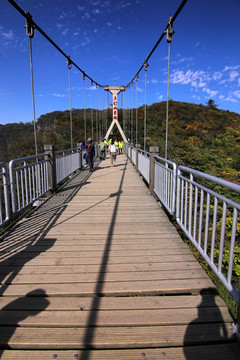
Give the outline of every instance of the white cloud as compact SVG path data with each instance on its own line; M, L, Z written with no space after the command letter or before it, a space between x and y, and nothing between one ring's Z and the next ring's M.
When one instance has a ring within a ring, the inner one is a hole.
M210 88L203 88L204 93L205 92L212 97L215 97L218 93L218 91L209 89Z
M90 19L90 14L87 12L86 11L82 17L80 17L84 20L86 20Z
M85 10L85 6L82 6L78 5L77 8L80 12L84 11Z
M62 35L64 36L67 35L67 34L69 30L70 29L66 28L62 31Z
M226 67L222 70L225 72L225 71L234 70L238 70L240 67L240 65L237 65L233 66L224 66Z
M3 40L12 40L14 37L14 32L11 30L10 30L6 32L1 32L0 34Z
M237 90L233 92L233 95L240 99L240 90Z
M57 97L62 97L60 98L65 97L67 96L63 94L53 93L52 96Z
M231 96L229 96L225 99L230 102L236 103L239 101L237 100L230 95Z
M220 80L223 76L223 73L219 71L215 71L213 74L213 80L218 81L216 80Z
M100 10L99 9L95 9L91 12L95 15L96 15L100 14Z
M194 72L190 70L188 70L185 72L181 70L176 70L171 76L171 83L177 84L177 83L185 85L189 84L197 89L198 87L202 88L205 86L207 82L211 80L209 74L204 72L205 71L196 71Z
M239 75L238 71L231 71L229 75L229 81L234 81Z
M85 46L89 44L90 43L90 39L87 35L84 40L81 42L81 46Z

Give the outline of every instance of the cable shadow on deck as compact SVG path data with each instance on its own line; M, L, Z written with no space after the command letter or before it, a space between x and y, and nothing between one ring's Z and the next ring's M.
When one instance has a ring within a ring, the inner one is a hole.
M93 342L98 313L98 310L100 306L101 296L103 296L103 290L104 282L106 274L106 269L108 262L111 246L114 229L116 222L117 215L120 199L122 192L123 183L126 171L128 160L126 160L120 182L119 187L117 192L110 195L109 197L116 197L116 199L114 207L110 225L107 237L104 251L100 268L96 286L94 293L94 295L91 306L89 318L88 318L86 330L83 341L84 347L85 349L80 352L80 360L86 360L90 359L90 353L93 348Z

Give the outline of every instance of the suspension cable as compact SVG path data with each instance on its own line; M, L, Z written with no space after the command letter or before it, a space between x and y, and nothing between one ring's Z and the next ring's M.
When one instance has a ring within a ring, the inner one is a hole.
M68 56L68 59L66 63L68 68L69 78L69 97L70 113L70 136L71 150L73 147L73 139L72 122L72 108L71 91L71 66L72 62L71 61L70 56Z
M34 135L35 149L36 155L38 154L37 141L36 119L35 106L34 84L33 75L33 69L32 50L32 39L34 36L34 26L33 24L31 15L28 13L26 13L26 32L29 37L30 53L30 62L31 82L32 96L33 116Z
M34 28L38 30L56 49L67 59L68 59L68 55L49 37L36 23L32 20L31 20ZM8 0L15 8L18 12L24 16L26 20L27 20L30 15L32 19L32 17L29 13L24 11L14 0ZM105 86L103 85L102 85L93 80L90 76L88 76L72 59L71 62L73 66L74 66L81 72L90 80L96 83L98 86L103 87Z
M137 74L136 79L136 146L138 143L138 83L139 77Z
M93 96L92 91L93 83L91 80L90 84L91 90L91 122L92 136L92 140L93 138Z
M86 110L85 95L85 74L82 74L83 82L83 95L84 111L84 131L85 145L87 140L86 121Z
M146 112L147 104L147 71L149 66L147 62L147 59L144 64L145 74L145 101L144 118L144 151L146 151L146 116L147 110Z
M153 48L149 54L145 59L144 62L133 78L130 81L127 86L136 78L144 67L144 65L145 61L149 62L148 61L160 43L164 37L169 26L169 22L166 27L156 43ZM171 19L171 26L172 26L177 17L180 13L187 2L189 0L183 0L179 7L173 16L173 17L169 18Z
M169 45L168 46L168 72L167 91L167 98L166 117L166 131L165 150L165 159L167 159L168 153L168 122L169 104L169 93L170 75L170 61L171 43L173 38L174 32L173 28L172 30L171 18L169 18L168 23L168 27L166 31L166 38Z
M131 97L131 141L133 144L133 81L131 84L131 94L132 92Z

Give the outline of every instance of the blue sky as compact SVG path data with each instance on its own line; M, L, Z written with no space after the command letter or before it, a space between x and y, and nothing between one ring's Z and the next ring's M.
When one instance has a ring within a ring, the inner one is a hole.
M183 0L64 0L15 0L24 11L30 11L33 19L74 62L99 84L106 85L127 85L141 66L165 28L169 17L173 15ZM170 99L204 105L211 97L220 109L228 110L240 113L240 28L239 24L240 0L189 0L172 26L175 32L171 47ZM0 25L0 73L1 77L0 90L0 124L15 122L29 122L33 120L29 52L29 40L25 31L25 18L6 0L1 0ZM55 110L69 110L69 94L68 71L65 58L36 30L32 43L36 117ZM149 68L147 72L147 104L165 101L167 97L167 71L168 45L165 37L149 60ZM84 108L84 93L86 107L102 108L112 102L105 91L91 85L89 80L85 79L84 92L82 74L72 66L71 75L72 108ZM130 107L140 106L145 103L145 74L144 69L139 75L138 90L135 83L123 96L119 95L119 106Z

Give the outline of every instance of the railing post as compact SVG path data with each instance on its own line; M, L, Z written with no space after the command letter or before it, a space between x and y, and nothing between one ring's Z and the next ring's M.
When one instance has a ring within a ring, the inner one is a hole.
M154 183L155 173L155 169L154 156L158 155L159 151L159 147L157 146L152 146L149 148L150 156L150 162L149 185L149 190L151 195L155 194L154 193L153 188L154 190Z
M81 143L77 143L77 149L79 156L79 168L81 171L82 167L82 152Z
M132 151L133 145L131 142L129 146L130 146L130 159L132 163Z
M140 147L140 144L136 144L136 170L138 173L138 155Z
M55 146L53 145L44 144L44 152L47 156L46 155L46 160L49 160L49 156L50 156L50 160L48 163L48 176L49 186L52 190L53 194L56 190L56 163L55 150Z

